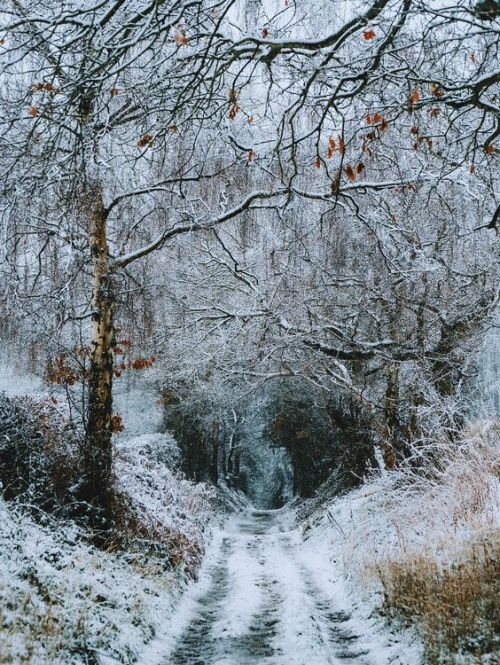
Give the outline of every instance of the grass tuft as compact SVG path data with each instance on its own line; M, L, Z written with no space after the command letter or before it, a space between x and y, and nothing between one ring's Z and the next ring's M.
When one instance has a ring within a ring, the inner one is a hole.
M384 588L384 598L383 611L392 618L402 619L408 624L416 622L424 640L429 665L459 662L455 659L461 654L473 656L473 662L483 663L482 656L497 653L500 646L500 606L499 600L500 570L500 533L494 532L484 536L479 542L470 543L465 549L461 557L447 563L441 563L431 555L413 555L398 560L388 561L377 569Z

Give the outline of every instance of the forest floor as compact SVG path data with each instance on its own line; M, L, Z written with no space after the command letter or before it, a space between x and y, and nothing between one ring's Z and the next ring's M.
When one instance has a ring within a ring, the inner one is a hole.
M365 607L355 602L346 591L341 570L331 564L328 542L319 547L317 542L307 543L291 509L276 511L249 510L231 517L224 528L216 533L213 545L202 567L199 579L186 594L170 624L168 637L152 643L139 660L142 664L177 665L328 665L343 663L350 665L407 665L420 662L420 649L415 641L412 645L405 634L394 635L374 616L367 616Z
M421 665L425 663L497 663L494 585L500 544L500 495L498 477L500 423L484 421L468 427L461 445L432 476L416 476L403 470L375 474L357 489L340 496L323 487L314 499L294 503L276 512L241 507L228 517L211 498L212 490L188 481L174 471L169 452L175 457L175 440L162 433L162 413L154 395L142 387L124 389L116 398L127 428L117 439L117 473L122 491L134 501L145 524L149 519L182 536L187 546L185 563L174 569L140 552L95 550L76 526L49 516L34 520L21 506L0 501L0 663L46 665L132 665L364 665ZM44 400L44 387L4 372L0 385L10 396L25 393ZM441 655L450 646L459 656L429 661L430 648ZM200 568L197 555L192 562L190 552L205 552ZM419 634L403 627L400 619L419 629Z

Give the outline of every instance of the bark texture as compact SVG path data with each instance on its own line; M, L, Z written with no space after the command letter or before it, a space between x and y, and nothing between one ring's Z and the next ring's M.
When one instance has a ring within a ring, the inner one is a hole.
M112 462L112 400L114 332L113 319L113 309L114 305L112 276L110 272L106 227L106 217L100 189L95 186L91 192L90 209L90 239L92 278L92 339L87 422L83 460L84 468L84 498L94 506L100 509L104 517L109 516Z

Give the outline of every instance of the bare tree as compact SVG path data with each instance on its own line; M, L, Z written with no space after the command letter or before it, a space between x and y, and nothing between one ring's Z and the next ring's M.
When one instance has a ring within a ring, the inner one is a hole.
M387 378L385 401L387 418L395 425L400 365L425 357L436 375L434 385L446 392L449 350L485 319L495 300L491 266L457 262L449 235L450 221L470 208L474 212L454 229L488 250L490 230L498 223L495 160L498 150L498 14L495 3L460 1L454 4L408 0L286 2L275 10L254 8L250 25L245 5L231 0L86 0L76 7L69 1L7 0L0 13L1 80L2 218L8 245L4 263L13 302L49 295L51 303L60 303L69 289L74 295L71 309L61 306L56 325L92 319L83 498L106 508L110 481L116 301L126 279L134 279L134 264L173 243L184 256L190 251L180 238L213 233L204 251L216 278L210 304L191 303L191 308L218 333L226 324L238 326L238 335L257 323L257 358L273 338L262 377L302 374L314 385L339 384L366 398L364 382L352 382L356 366L381 363ZM252 210L268 222L284 224L284 239L296 249L273 275L280 257L265 257L254 276L254 267L235 260L239 245L216 230ZM46 279L49 261L58 263L64 255L68 274ZM224 278L236 284L237 301L221 304ZM462 209L450 205L446 189L463 186ZM327 256L333 247L353 263L328 264ZM470 292L484 287L485 295L476 308L470 306ZM416 210L432 204L435 220L422 220ZM306 202L312 212L311 229L301 229ZM336 243L330 235L340 234L338 219L352 232ZM367 276L355 255L359 250L372 268ZM454 295L462 296L457 307L448 306ZM316 248L308 247L308 234L315 238Z
M90 279L91 299L83 295L77 317L92 319L87 413L85 418L84 475L81 497L108 511L112 459L111 440L113 428L112 393L115 339L114 312L120 275L134 262L161 248L174 237L221 225L265 199L277 199L281 191L262 187L240 197L223 196L233 158L221 156L219 136L207 137L201 152L197 147L199 127L194 121L181 127L171 125L173 92L184 86L188 73L179 54L189 48L186 30L202 34L215 30L217 10L225 3L177 2L87 2L75 10L70 3L48 2L40 12L38 4L14 0L2 10L2 79L5 85L2 100L2 146L4 150L2 201L8 234L18 252L17 257L5 257L15 274L21 259L32 254L33 243L21 247L21 238L38 237L40 266L50 247L58 246L79 257L75 267L83 274L84 289ZM36 269L27 275L35 279L28 290L35 298L38 284Z

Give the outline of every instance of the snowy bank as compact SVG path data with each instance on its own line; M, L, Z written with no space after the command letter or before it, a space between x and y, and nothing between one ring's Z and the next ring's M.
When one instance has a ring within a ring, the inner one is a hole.
M398 628L410 625L425 644L424 661L408 659L408 662L443 663L493 663L499 647L494 624L498 618L493 579L497 575L500 535L500 497L499 474L500 430L498 422L486 422L470 426L454 446L444 441L416 452L414 460L404 467L379 474L357 489L337 499L324 498L306 517L304 535L311 554L321 560L321 552L329 554L330 574L340 566L343 573L338 589L359 605L361 614L377 616L379 625L385 616L395 621Z
M74 521L64 517L64 511L46 511L44 501L25 502L32 496L28 493L9 501L0 500L0 663L24 663L60 665L91 663L134 663L145 645L165 627L190 577L195 576L210 535L215 510L213 492L203 485L187 481L177 470L179 451L172 436L152 431L151 418L145 418L142 429L148 434L135 435L137 428L116 439L114 467L116 494L123 502L122 520L117 529L120 538L106 550L95 548L89 541L87 532ZM53 462L63 466L68 462L73 446L64 430L65 410L40 391L37 396L32 389L31 395L15 398L13 402L3 398L6 405L14 404L20 416L27 410L32 418L22 432L32 449L29 459L43 454L44 466L37 463L44 473ZM129 418L137 424L139 411L151 397L143 395ZM19 386L14 377L9 382L11 395L15 395ZM41 432L38 438L29 438L30 431ZM7 431L2 434L7 446L9 437Z

